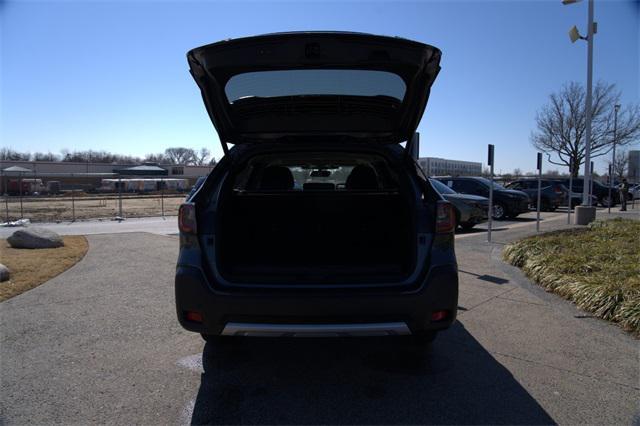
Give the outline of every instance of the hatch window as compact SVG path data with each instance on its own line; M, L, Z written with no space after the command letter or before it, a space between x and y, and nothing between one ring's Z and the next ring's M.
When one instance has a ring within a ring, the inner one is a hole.
M399 75L389 72L370 70L336 69L301 69L299 70L286 70L251 72L235 75L229 79L225 87L225 93L230 104L242 99L251 98L264 98L290 96L317 95L335 95L371 97L380 96L390 97L402 102L407 86Z

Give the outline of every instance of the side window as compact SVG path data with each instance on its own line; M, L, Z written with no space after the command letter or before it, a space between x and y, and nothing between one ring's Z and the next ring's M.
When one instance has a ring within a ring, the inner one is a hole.
M461 184L461 181L456 181L448 180L446 183L447 185L455 191L458 192L463 193L463 188Z
M507 186L508 189L517 190L519 190L523 188L521 183L519 182L515 182L508 185Z
M458 192L465 194L473 194L473 187L472 182L464 180L457 180L453 182L453 189Z
M472 181L473 182L468 182L471 184L472 188L471 194L483 196L489 192L487 187L482 184L478 182Z

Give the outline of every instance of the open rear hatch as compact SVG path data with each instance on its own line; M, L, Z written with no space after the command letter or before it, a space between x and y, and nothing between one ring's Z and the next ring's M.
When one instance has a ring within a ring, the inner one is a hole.
M205 105L225 150L227 144L267 141L302 141L356 139L373 143L397 143L409 140L422 117L432 85L440 69L440 50L432 46L399 38L340 32L302 32L272 34L218 42L191 50L187 55L191 73L200 88Z

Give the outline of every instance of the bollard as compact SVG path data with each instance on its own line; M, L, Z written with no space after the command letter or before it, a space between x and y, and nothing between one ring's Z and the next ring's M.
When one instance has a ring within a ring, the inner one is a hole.
M119 188L118 195L119 215L119 220L123 220L122 211L122 184L121 177L119 174L118 179L118 190Z
M488 146L488 163L490 166L490 181L489 200L488 223L488 228L487 239L490 244L492 237L492 232L493 194L494 165L494 145L490 144Z
M20 208L20 218L23 219L23 199L22 180L22 171L19 176L19 188Z
M536 221L536 232L540 232L540 220L541 198L541 187L542 165L542 153L538 153L537 156L538 181L537 197L537 201L536 214L537 212Z
M572 178L573 162L571 159L569 162L569 167L570 171L569 176L569 184L568 205L568 213L567 224L569 225L571 224L571 220L572 198Z
M611 212L611 207L613 198L612 197L612 187L613 183L612 170L612 164L609 164L608 175L609 180L608 197L609 202L608 203L608 214L612 213Z
M72 187L72 222L75 222L75 191Z

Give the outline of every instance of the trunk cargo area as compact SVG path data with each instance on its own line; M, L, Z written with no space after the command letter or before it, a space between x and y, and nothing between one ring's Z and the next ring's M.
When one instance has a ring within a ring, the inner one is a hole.
M415 236L408 201L397 192L366 193L343 191L301 191L276 193L246 192L232 192L218 215L216 260L220 271L228 281L241 283L316 284L365 283L391 282L398 281L408 275L414 264Z

